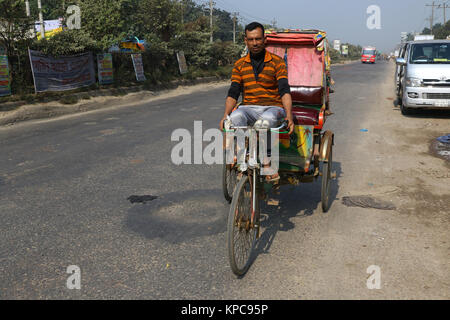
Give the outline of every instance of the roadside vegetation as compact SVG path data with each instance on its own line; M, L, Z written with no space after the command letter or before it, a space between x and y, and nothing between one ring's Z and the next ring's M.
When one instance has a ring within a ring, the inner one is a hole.
M236 38L238 42L233 44L233 23L230 13L219 9L215 9L214 20L214 41L210 44L209 9L190 0L177 1L173 0L74 0L69 4L77 4L81 9L81 30L66 30L48 39L38 40L30 36L29 31L34 24L34 20L26 16L25 0L0 0L0 46L4 47L9 60L12 83L11 88L13 94L25 98L34 93L33 79L28 54L28 48L41 51L52 56L70 55L89 51L94 54L107 52L112 46L116 46L124 39L135 37L146 41L149 47L142 55L147 82L137 84L131 59L128 53L113 53L114 77L113 87L140 85L146 86L164 84L176 79L194 79L199 77L212 76L226 77L230 72L233 61L238 58L244 47L242 39L243 26L238 25ZM57 19L64 15L63 0L43 0L43 12L45 20ZM180 76L176 55L179 50L184 51L188 67L188 73ZM34 1L30 1L32 18L39 15Z
M436 39L447 39L450 35L450 20L445 23L446 24L439 23L435 24L432 29L428 28L427 27L422 30L421 34L426 35L434 35L435 40ZM414 36L411 32L410 34L409 32L407 40L410 41L414 40Z
M76 0L69 1L59 0L47 0L42 2L44 20L55 20L63 16L66 20L64 5L77 4L81 10L81 30L66 30L56 34L51 38L39 40L30 33L38 16L37 1L30 1L31 18L26 16L25 0L0 0L0 47L4 47L9 60L12 96L0 98L0 102L11 101L44 101L61 97L68 94L84 92L101 88L116 88L142 85L149 88L166 84L178 79L195 79L201 77L215 76L225 78L230 76L233 62L241 55L244 48L243 37L243 25L236 24L236 43L233 43L233 20L230 12L215 8L213 19L213 42L210 41L209 7L191 0ZM128 53L113 53L114 84L106 86L94 85L90 87L58 93L44 93L34 94L34 86L28 52L29 48L53 56L70 55L89 51L93 53L96 67L96 54L108 52L111 47L117 46L122 40L136 37L146 41L148 47L142 56L147 81L137 84L132 62ZM331 53L332 63L359 57L361 47L349 45L349 56L343 59L337 51ZM176 52L183 50L189 70L186 74L180 75Z
M358 60L361 58L362 47L358 45L354 45L347 43L342 44L348 46L348 55L343 56L339 51L331 47L330 48L330 54L331 62L332 64L336 63L340 63L345 61L349 61Z

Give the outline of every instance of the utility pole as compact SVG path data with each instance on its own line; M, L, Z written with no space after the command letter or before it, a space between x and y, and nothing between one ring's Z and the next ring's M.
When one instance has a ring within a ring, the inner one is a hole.
M441 8L443 9L443 13L444 25L445 27L446 21L446 9L449 8L450 8L450 6L447 5L447 2L446 2L442 4L437 7L438 9Z
M30 17L30 7L29 0L27 0L25 1L26 9L26 13L27 17Z
M180 0L181 12L181 20L183 26L184 24L184 18L185 4L183 0Z
M233 42L235 45L236 41L236 27L237 17L239 14L235 12L233 14Z
M41 38L44 39L45 37L45 29L43 17L42 11L42 7L41 0L37 0L38 4L39 14L40 28Z
M430 21L430 27L432 33L434 22L434 9L435 7L439 7L439 5L435 5L435 1L433 1L431 5L429 4L424 5L427 7L432 7L432 13Z
M210 2L210 43L213 43L213 2L212 0L208 1Z

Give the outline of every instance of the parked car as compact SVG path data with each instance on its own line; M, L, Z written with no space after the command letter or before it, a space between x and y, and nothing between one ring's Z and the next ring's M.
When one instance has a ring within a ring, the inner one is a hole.
M395 91L398 98L401 99L401 85L404 73L405 67L404 65L398 64L397 63L395 70L395 74L394 78L396 91ZM411 41L410 42L406 42L401 44L399 49L395 51L397 51L397 56L394 57L395 61L398 58L405 58L406 51Z
M429 40L427 41L418 41L408 42L405 46L403 55L397 59L397 65L400 66L398 94L402 101L401 106L401 110L402 114L409 114L413 108L422 108L439 109L446 108L450 110L450 40Z

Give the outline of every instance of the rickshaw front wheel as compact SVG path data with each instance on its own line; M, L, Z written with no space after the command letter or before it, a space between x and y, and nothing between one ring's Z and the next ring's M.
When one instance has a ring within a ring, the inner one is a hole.
M237 178L238 174L237 167L236 165L232 166L232 165L226 163L226 159L225 152L224 153L223 161L222 178L222 187L224 195L225 198L227 202L231 203L234 190L237 182Z
M238 276L244 275L248 270L252 262L252 255L256 242L259 229L260 218L259 215L258 197L256 195L256 213L252 222L252 210L253 192L249 177L245 175L236 186L229 212L227 232L228 241L228 251L230 266L234 274Z

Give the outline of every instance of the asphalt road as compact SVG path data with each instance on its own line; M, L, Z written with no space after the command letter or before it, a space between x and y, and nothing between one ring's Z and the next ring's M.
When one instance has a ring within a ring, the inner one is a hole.
M264 206L263 232L258 247L258 255L248 274L238 280L229 269L226 247L226 224L229 205L221 193L221 165L174 165L171 160L171 134L175 129L184 128L193 133L194 121L202 121L204 130L216 127L222 115L227 86L128 107L113 108L46 121L34 121L0 129L0 299L319 299L448 298L448 277L442 264L443 256L436 255L435 278L447 285L423 293L422 284L411 284L408 277L400 274L417 266L414 248L403 242L404 261L399 263L395 247L398 238L388 245L383 241L390 232L387 223L402 224L402 216L392 216L392 212L369 209L348 208L341 203L341 197L372 188L365 172L380 170L357 156L363 154L367 138L361 130L379 106L380 101L393 96L389 81L393 81L392 64L380 62L374 65L349 64L332 68L337 91L332 96L332 110L336 113L327 121L326 128L335 132L334 167L337 177L332 186L333 205L326 215L320 210L320 181L295 187L282 187L280 206ZM381 290L369 290L366 285L368 266L381 264L383 282ZM81 290L66 288L67 266L77 265L81 270ZM130 196L156 196L154 200L143 203L132 203ZM416 279L428 271L426 266L409 275Z

